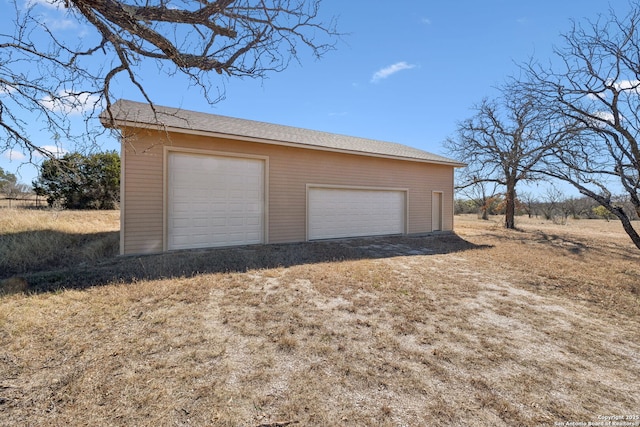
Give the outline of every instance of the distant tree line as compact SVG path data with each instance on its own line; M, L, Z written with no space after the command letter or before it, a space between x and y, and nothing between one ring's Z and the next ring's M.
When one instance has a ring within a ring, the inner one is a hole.
M530 218L540 218L562 224L566 223L568 219L604 219L608 221L616 217L607 209L589 197L566 197L560 192L551 189L545 195L533 196L529 194L524 194L515 200L514 207L514 216L526 216ZM468 214L477 214L478 218L488 219L490 215L505 215L506 209L506 199L503 194L496 194L483 200L464 198L456 198L454 202L455 215ZM616 206L624 210L633 222L640 219L632 203L626 196L618 196L613 198Z

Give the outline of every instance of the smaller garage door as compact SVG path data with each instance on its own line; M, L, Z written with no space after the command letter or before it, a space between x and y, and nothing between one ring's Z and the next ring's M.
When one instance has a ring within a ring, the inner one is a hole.
M308 240L348 237L400 234L405 234L406 192L401 190L374 190L310 187L308 191Z

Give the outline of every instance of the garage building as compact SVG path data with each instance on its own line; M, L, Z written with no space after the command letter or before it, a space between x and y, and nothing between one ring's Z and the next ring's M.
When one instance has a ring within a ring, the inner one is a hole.
M158 106L123 100L112 105L111 115L104 111L101 118L105 126L118 128L122 135L121 224L120 254L142 254L184 249L290 242L363 236L418 234L453 230L453 169L464 165L453 160L399 144Z

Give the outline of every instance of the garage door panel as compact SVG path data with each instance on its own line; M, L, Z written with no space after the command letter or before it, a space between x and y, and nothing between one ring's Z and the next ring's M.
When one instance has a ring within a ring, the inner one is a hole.
M193 244L199 245L206 244L207 242L207 235L205 234L191 234L188 240L187 241Z
M174 228L181 228L186 229L192 226L193 222L191 218L174 218L172 222L173 229ZM200 225L198 224L198 226L202 226Z
M308 193L308 229L309 239L319 239L378 235L401 234L405 233L405 211L406 199L404 191L388 190L373 190L325 188L311 187Z
M257 218L247 218L247 225L252 226L256 226L260 224L260 219L256 217Z
M209 222L207 218L196 218L190 223L194 226L192 227L201 228L205 228L209 226ZM186 225L187 226L189 226L188 222Z
M189 235L179 235L181 236L176 236L174 241L176 245L182 245L186 246L186 245L190 244L191 240L191 236Z
M264 177L265 169L263 160L172 152L168 156L167 249L179 249L239 245L245 244L262 243L264 234Z

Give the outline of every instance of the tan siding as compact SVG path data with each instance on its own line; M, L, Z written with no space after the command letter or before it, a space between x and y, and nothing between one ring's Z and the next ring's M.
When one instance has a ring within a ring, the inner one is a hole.
M431 232L431 207L433 191L443 191L443 205L442 224L445 231L453 228L453 168L450 166L303 149L291 147L186 135L172 134L170 145L202 150L268 156L269 210L268 234L270 243L302 241L306 239L306 184L317 184L408 189L408 234ZM151 134L138 132L135 139L125 145L126 178L125 227L125 253L160 252L163 246L163 147L157 143L167 136L161 133Z
M158 145L146 153L136 148L145 148L154 140L147 137L142 141L134 141L130 140L124 144L125 177L124 230L124 254L161 252L163 247L163 161L162 146Z

